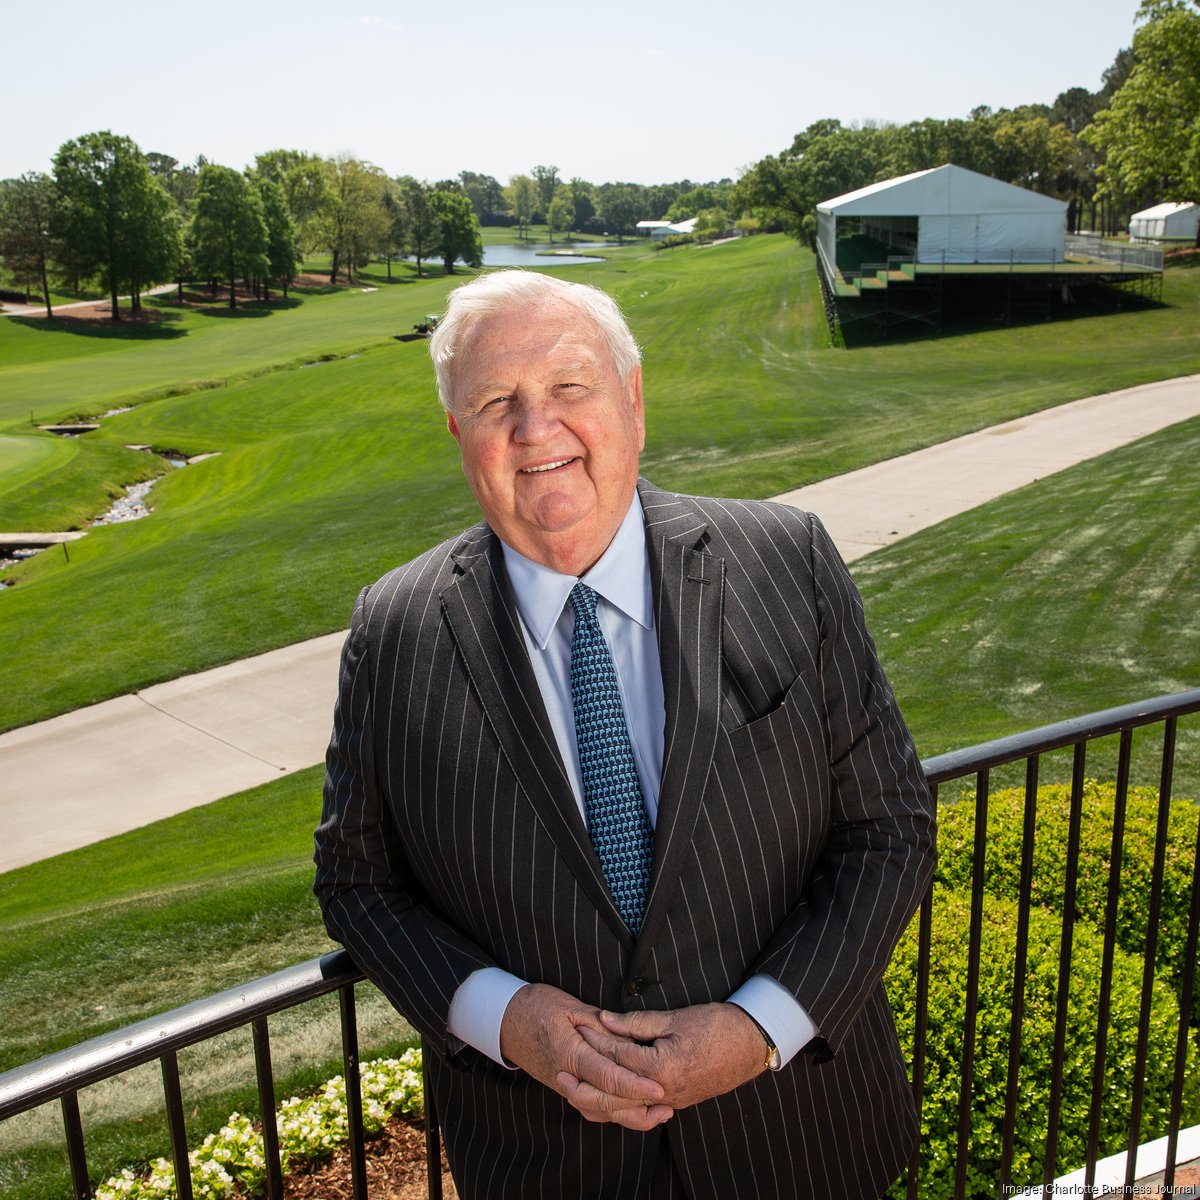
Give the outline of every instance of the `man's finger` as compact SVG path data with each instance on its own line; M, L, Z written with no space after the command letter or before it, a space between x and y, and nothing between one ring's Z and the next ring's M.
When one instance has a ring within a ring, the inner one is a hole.
M651 1129L674 1116L674 1110L663 1104L632 1104L597 1088L585 1080L579 1079L567 1072L560 1072L557 1078L566 1099L587 1119L594 1122L615 1122L628 1128L644 1131Z
M622 1013L607 1011L600 1011L599 1018L605 1028L615 1035L640 1041L651 1041L667 1035L673 1027L673 1015L670 1011L646 1010Z
M589 1037L603 1037L584 1027L579 1030L580 1040L578 1047L572 1047L566 1072L600 1092L618 1101L652 1104L662 1101L666 1092L658 1082L592 1046Z
M657 1066L660 1060L660 1051L654 1046L645 1045L625 1037L618 1037L584 1027L579 1030L581 1036L591 1048L604 1058L642 1077L655 1078Z

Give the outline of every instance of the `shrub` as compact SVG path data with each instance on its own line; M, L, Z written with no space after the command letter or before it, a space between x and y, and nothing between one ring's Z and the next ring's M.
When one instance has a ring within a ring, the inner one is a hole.
M262 1132L248 1117L234 1111L219 1132L207 1135L200 1146L188 1153L195 1200L224 1200L231 1197L263 1194L266 1182L266 1161ZM350 1137L344 1078L335 1075L313 1096L284 1100L277 1113L281 1166L285 1174L291 1165L325 1157ZM398 1059L382 1059L359 1065L364 1129L369 1134L378 1133L393 1113L420 1114L423 1110L420 1049L410 1049ZM97 1187L95 1200L173 1200L176 1194L173 1163L163 1157L151 1163L145 1176L126 1169Z
M922 1200L943 1200L953 1194L961 1067L963 1055L970 896L935 886L922 1129ZM982 934L967 1196L994 1195L1000 1170L1008 1064L1017 909L1013 903L993 898L985 906ZM1031 909L1012 1174L1015 1183L1040 1181L1045 1148L1058 974L1059 922L1035 907ZM1074 929L1057 1163L1070 1170L1085 1158L1103 938L1083 923ZM1142 960L1116 950L1102 1100L1101 1154L1124 1148L1132 1093ZM1179 1007L1167 984L1157 982L1152 995L1148 1064L1141 1126L1142 1142L1166 1132ZM910 1057L914 1038L918 927L915 921L901 940L886 978L903 1048ZM1200 1111L1200 1083L1194 1047L1190 1041L1184 1093L1185 1127ZM899 1184L891 1195L905 1194Z
M1157 789L1136 787L1129 789L1122 852L1121 882L1117 918L1117 944L1129 954L1143 955L1149 915L1158 803ZM1155 970L1181 988L1197 831L1197 808L1189 799L1171 803ZM1106 908L1116 785L1088 780L1084 785L1075 916L1102 928ZM1066 874L1070 805L1070 786L1050 785L1039 788L1035 832L1031 901L1059 915L1062 911ZM989 797L985 862L985 892L1014 901L1019 897L1024 790L1008 788ZM975 814L973 801L940 805L938 881L949 887L970 890Z

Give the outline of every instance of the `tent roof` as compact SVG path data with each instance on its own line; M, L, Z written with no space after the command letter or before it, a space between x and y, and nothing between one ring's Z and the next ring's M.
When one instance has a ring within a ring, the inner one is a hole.
M912 215L966 213L1064 212L1066 203L952 164L945 165L879 182L817 204L817 211L838 217Z
M1144 219L1156 219L1165 218L1181 212L1186 212L1193 209L1200 208L1200 205L1189 202L1174 203L1166 202L1133 214L1131 220Z

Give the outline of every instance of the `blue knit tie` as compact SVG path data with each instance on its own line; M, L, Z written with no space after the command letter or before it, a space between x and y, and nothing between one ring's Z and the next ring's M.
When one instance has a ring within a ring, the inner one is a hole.
M639 780L613 661L596 616L597 594L583 583L576 584L570 595L575 617L571 649L571 684L587 826L607 883L620 914L636 938L639 931L649 887L653 857L653 836Z

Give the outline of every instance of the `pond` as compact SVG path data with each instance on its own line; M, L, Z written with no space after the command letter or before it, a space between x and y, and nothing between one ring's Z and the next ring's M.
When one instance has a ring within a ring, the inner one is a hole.
M608 244L603 242L573 243L557 242L551 245L530 243L518 245L504 244L485 246L483 260L485 267L505 267L530 266L545 267L580 264L601 261L598 257L577 253L581 250L605 248ZM542 254L541 251L553 251L552 255Z

